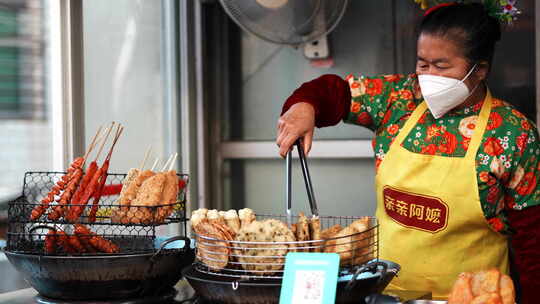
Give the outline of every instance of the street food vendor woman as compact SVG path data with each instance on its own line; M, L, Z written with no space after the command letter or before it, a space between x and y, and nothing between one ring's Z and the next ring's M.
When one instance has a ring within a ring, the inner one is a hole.
M303 84L287 99L278 123L277 143L283 157L298 138L302 138L305 150L309 151L315 126L320 127L335 125L341 120L366 127L376 132L372 143L375 155L377 211L376 215L380 224L380 258L398 262L402 269L390 288L409 290L430 290L437 299L446 297L460 272L496 269L509 274L509 254L511 250L517 273L514 278L521 291L521 303L535 303L540 290L540 190L538 183L540 165L540 144L536 126L510 104L492 96L486 81L491 65L495 46L501 35L500 21L481 4L451 3L428 10L420 25L417 46L416 73L411 75L349 76L343 79L335 75L325 75Z

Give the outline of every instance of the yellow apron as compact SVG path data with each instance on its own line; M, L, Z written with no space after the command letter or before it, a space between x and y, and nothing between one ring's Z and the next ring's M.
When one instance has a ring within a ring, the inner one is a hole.
M431 291L435 299L445 299L460 272L497 268L504 273L508 273L508 252L507 239L490 228L481 209L476 173L475 158L487 124L492 102L488 91L477 122L476 127L465 156L461 158L418 154L407 150L400 145L416 124L427 108L425 101L417 107L398 134L380 166L376 178L377 208L376 215L380 224L380 258L396 262L401 265L401 271L387 289Z

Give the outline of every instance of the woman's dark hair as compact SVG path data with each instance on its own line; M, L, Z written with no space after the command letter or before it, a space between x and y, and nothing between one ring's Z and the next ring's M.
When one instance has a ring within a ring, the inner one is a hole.
M501 27L499 21L495 18L489 15L482 4L478 3L464 4L460 2L455 4L438 8L428 14L421 22L419 30L420 34L428 34L442 36L453 41L463 48L465 58L472 64L486 61L491 66L496 43L501 37Z

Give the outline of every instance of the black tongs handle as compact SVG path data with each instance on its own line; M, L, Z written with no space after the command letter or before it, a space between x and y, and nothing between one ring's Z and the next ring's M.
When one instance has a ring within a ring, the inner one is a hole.
M286 202L286 209L287 223L289 227L291 226L292 222L291 216L292 202L292 198L291 193L292 189L291 182L292 184L291 175L292 151L292 150L293 149L289 150L286 156L286 198L285 196Z
M315 216L319 215L312 184L310 175L307 163L305 154L300 140L299 139L296 143L301 164L302 170L307 192L311 210L312 215Z

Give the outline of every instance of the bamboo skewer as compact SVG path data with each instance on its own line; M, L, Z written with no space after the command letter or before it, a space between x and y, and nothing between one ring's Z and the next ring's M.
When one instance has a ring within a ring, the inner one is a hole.
M178 154L179 153L175 153L173 160L172 160L169 168L168 171L171 171L174 167L174 165L176 161Z
M161 171L165 171L173 157L173 155L171 154L164 165L163 166L161 170Z
M152 149L152 148L150 145L146 151L144 158L139 167L139 171L142 171L150 153Z
M97 161L105 145L112 130L115 124L115 122L112 122L111 126L108 129L106 135L105 135L100 147L94 160L95 161Z
M156 159L154 163L150 170L153 171L155 170L156 166L157 166L160 159L159 157L157 158Z
M83 162L81 166L82 167L83 167L85 163L87 158L91 152L94 148L97 143L97 140L101 132L102 126L100 126L97 131L92 140L84 156L83 157Z

